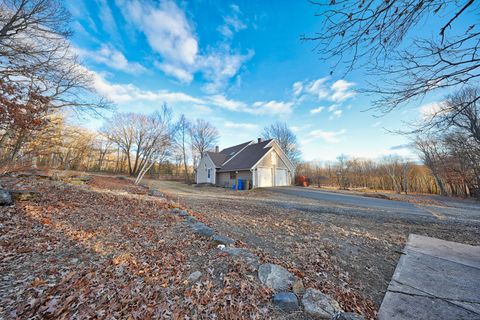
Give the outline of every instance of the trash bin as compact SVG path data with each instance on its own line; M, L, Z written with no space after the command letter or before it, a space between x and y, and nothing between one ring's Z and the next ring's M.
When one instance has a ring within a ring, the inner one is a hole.
M249 190L250 188L250 180L245 180L244 185L244 190Z
M242 179L238 179L238 190L243 190L244 185L244 181Z

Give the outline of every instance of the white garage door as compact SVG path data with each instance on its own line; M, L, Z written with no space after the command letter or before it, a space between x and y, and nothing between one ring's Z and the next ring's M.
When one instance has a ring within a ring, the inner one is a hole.
M287 170L285 169L281 169L277 168L276 170L275 179L275 186L285 186L288 184L287 181Z
M259 168L257 169L258 185L260 187L271 187L272 185L272 169L270 168Z

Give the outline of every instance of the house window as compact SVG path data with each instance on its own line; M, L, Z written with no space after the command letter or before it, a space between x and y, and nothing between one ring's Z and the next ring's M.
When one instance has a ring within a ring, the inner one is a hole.
M210 180L211 174L211 169L208 169L207 172L207 176Z
M236 173L234 172L230 172L230 179L236 179Z

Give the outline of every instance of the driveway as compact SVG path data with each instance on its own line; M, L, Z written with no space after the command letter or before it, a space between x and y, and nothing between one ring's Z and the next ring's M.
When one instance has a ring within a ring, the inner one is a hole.
M437 201L432 205L386 200L298 187L265 188L246 191L236 191L212 187L196 187L170 181L147 180L148 184L170 195L171 199L182 204L219 232L239 241L267 261L280 264L292 271L302 275L305 286L316 287L333 294L340 303L349 310L358 311L371 318L380 305L407 239L411 233L474 245L480 245L480 212L478 203L460 200L450 203L451 200Z
M403 201L389 200L344 193L332 192L307 188L295 187L279 187L277 188L272 188L271 191L282 194L316 200L335 205L340 205L379 211L386 216L390 216L394 218L405 217L409 219L421 218L447 220L469 222L480 222L480 203L455 201L448 201L443 200L440 205L416 204Z

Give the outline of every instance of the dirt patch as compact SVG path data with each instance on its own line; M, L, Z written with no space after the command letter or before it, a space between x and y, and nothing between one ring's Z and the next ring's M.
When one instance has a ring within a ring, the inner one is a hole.
M0 180L2 186L36 190L40 195L33 201L24 201L10 207L0 207L0 275L0 318L11 319L43 318L70 319L101 318L134 319L159 318L166 319L215 317L224 319L249 318L279 318L269 301L272 293L262 287L245 265L220 252L212 243L192 233L179 216L171 214L166 203L154 198L125 193L125 189L136 193L137 187L113 178L95 178L86 186L76 186L61 182L41 181L33 178L17 179L10 178ZM191 284L186 281L189 275L195 271L203 272L199 282Z

